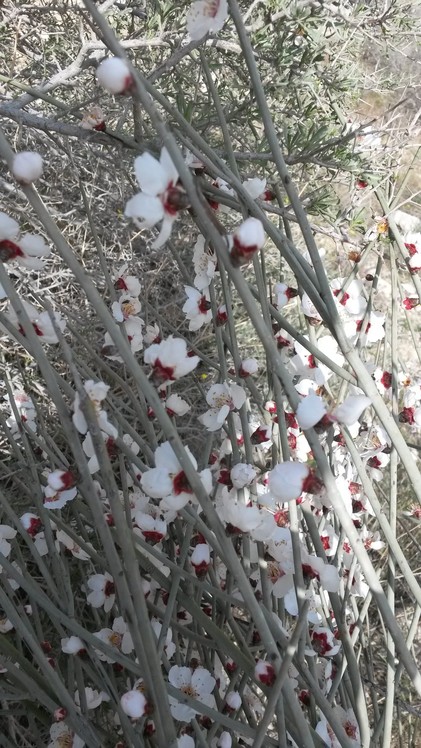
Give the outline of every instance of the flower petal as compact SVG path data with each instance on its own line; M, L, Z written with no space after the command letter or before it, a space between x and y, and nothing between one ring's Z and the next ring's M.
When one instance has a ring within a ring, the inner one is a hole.
M168 185L169 181L165 167L155 158L150 153L146 152L135 159L135 170L136 178L141 189L145 193L150 196L156 196L164 192Z

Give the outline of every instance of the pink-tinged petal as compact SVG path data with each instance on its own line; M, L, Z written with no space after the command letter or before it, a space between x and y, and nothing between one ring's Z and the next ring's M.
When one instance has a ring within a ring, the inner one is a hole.
M145 193L150 196L155 196L159 195L165 191L170 180L163 165L149 153L145 152L140 156L135 159L135 170L136 178L141 189Z
M125 207L125 216L129 218L143 219L142 228L150 228L163 219L164 215L164 209L161 200L157 197L151 196L144 193L136 193L127 203Z
M166 147L163 147L161 152L160 159L160 164L164 171L167 179L167 184L171 183L176 184L179 178L178 172L170 156Z
M164 498L172 493L173 484L171 479L167 470L163 468L153 468L142 475L140 482L143 490L152 498Z
M151 245L153 249L158 249L162 247L166 242L169 238L171 234L172 228L175 218L175 216L169 216L166 213L164 219L162 223L160 232L156 240Z

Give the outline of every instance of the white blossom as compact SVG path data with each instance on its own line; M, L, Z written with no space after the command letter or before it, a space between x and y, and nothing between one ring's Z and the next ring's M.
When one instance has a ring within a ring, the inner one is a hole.
M208 33L218 33L222 28L228 15L228 9L227 0L198 0L192 3L187 15L187 30L192 40L199 40Z
M170 236L173 224L178 214L179 210L188 206L184 189L178 183L179 178L178 173L165 146L161 151L160 161L147 152L135 159L135 172L141 191L128 201L125 208L125 216L133 219L139 229L151 228L158 223L162 223L159 236L152 244L152 248L159 248L163 246Z
M133 83L132 75L125 61L117 57L110 57L102 61L98 67L96 72L98 83L109 92L113 94L118 94L123 93L129 89Z
M28 151L24 151L15 155L12 166L12 172L17 181L24 185L28 185L37 180L43 174L43 160L39 153Z

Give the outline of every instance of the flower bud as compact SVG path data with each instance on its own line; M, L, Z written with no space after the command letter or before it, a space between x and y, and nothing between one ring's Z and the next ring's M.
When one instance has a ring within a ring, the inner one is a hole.
M43 159L38 153L27 151L25 151L17 154L14 158L12 166L12 171L13 175L18 182L24 185L29 185L40 177L43 171Z
M101 62L97 69L97 77L98 83L110 93L115 94L121 94L127 91L133 85L133 79L129 69L125 61L117 57L110 57Z

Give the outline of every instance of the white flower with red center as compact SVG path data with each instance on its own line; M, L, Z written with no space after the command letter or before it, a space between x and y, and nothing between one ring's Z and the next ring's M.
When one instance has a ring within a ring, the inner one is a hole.
M198 667L193 670L188 667L182 667L174 665L170 670L168 674L169 683L175 688L180 691L180 697L187 696L192 698L212 708L215 708L215 700L212 694L213 689L215 688L216 682L209 671L202 667ZM197 713L195 709L188 705L181 703L174 697L170 695L169 698L171 714L176 720L184 722L190 722Z
M326 523L320 535L320 536L326 557L335 556L339 541L339 538L334 529L332 525Z
M141 292L141 285L139 279L135 276L128 274L128 263L125 263L116 273L113 277L114 285L115 289L127 294L131 297L135 298L139 296Z
M332 564L324 563L322 559L307 553L307 551L303 548L301 549L302 565L302 569L304 577L310 580L315 579L320 582L320 583L325 590L329 592L335 592L339 591L340 581L338 569Z
M152 366L152 379L155 385L159 385L159 389L163 389L168 384L188 374L194 370L198 364L200 360L198 356L190 356L187 350L187 344L183 339L171 336L157 344L151 344L144 354L144 362Z
M191 563L194 568L197 577L201 578L205 576L210 566L211 562L211 557L210 555L211 551L210 546L206 543L198 543L195 547L192 554L190 559Z
M145 331L144 340L147 345L159 344L162 340L159 326L155 323L146 325Z
M107 572L104 574L95 574L88 578L87 583L87 587L90 591L87 597L87 601L92 607L97 608L103 607L106 613L110 611L114 604L115 598L115 587L113 578Z
M20 300L32 324L36 334L40 339L42 343L51 344L57 344L59 341L48 311L39 312L34 305L24 300ZM12 325L18 329L21 335L25 336L24 330L11 304L5 313ZM66 327L66 321L62 319L59 312L52 312L56 325L63 333Z
M165 401L165 408L167 412L171 417L178 416L184 416L191 410L191 406L182 398L178 394L172 393Z
M56 470L47 473L47 483L49 486L57 491L67 490L74 487L75 482L75 478L74 474L70 471L66 470Z
M269 474L268 481L269 490L277 501L282 502L291 501L300 497L303 492L316 493L321 490L321 483L315 476L307 465L296 461L279 463Z
M408 265L411 275L421 271L421 233L410 233L405 235L404 240L406 249L408 250L409 256Z
M238 373L239 377L244 378L257 374L259 367L257 360L253 358L248 358L241 361L240 367Z
M221 326L225 325L228 320L228 315L227 308L225 304L221 304L217 309L216 317L215 322L216 326Z
M102 402L106 397L109 389L108 385L101 381L96 382L89 380L84 383L84 388L93 406L98 422L99 427L106 433L115 438L118 433L115 427L108 422L108 416L101 406ZM84 415L80 407L80 398L79 393L76 393L73 408L74 412L72 418L74 424L79 433L86 434L88 430L88 425Z
M298 295L298 290L289 286L284 283L277 283L274 287L274 292L276 295L276 301L274 301L274 306L278 309L280 309L287 305L290 300Z
M342 314L343 309L350 315L363 316L367 305L366 299L362 296L363 290L363 285L361 281L357 279L354 279L347 285L346 290L342 290L345 282L345 278L338 278L331 281L330 286L336 301L336 305L340 314Z
M12 394L13 401L20 417L17 423L14 412L13 411L10 417L6 419L6 425L10 430L12 436L17 440L20 436L21 425L24 424L27 429L36 433L37 429L36 416L36 412L34 404L31 398L22 390L17 390ZM10 405L10 399L8 395L5 399Z
M14 539L17 533L15 529L7 525L0 524L0 552L3 556L8 557L10 553L11 549L11 544L7 541Z
M145 508L148 511L140 511L135 514L134 522L136 526L141 532L146 541L152 545L154 545L162 541L167 534L167 524L160 508L151 504L147 504Z
M194 499L193 491L169 442L164 442L155 450L155 467L144 473L141 478L142 489L152 498L159 498L164 500L165 506L177 511L185 506L189 501ZM206 469L199 474L206 491L210 491L212 483L210 470ZM189 448L185 447L186 454L196 471L197 463Z
M159 237L152 243L152 248L159 248L163 246L170 236L173 224L177 217L180 210L187 208L189 204L184 188L179 184L179 176L166 148L164 147L161 152L159 161L147 152L135 159L135 172L141 191L128 201L125 208L125 216L133 219L139 229L151 228L162 221Z
M134 647L133 641L127 625L122 617L116 617L111 628L104 628L97 632L94 632L94 636L101 640L104 643L118 651L124 654L129 654L133 651ZM99 650L95 650L99 660L111 663L116 662L113 658Z
M360 535L363 542L364 546L366 550L374 550L378 551L385 547L385 543L380 539L380 533L378 532L372 533L364 524L361 530Z
M283 598L294 585L294 577L292 572L283 570L281 563L272 559L267 561L260 561L265 572L267 579L271 584L270 591L274 596L276 598ZM260 571L258 571L255 578L258 582L258 586L261 586Z
M384 338L385 334L384 324L385 322L385 315L379 312L371 312L367 318L361 318L359 319L353 318L344 323L344 331L347 337L353 342L363 339L364 344L370 344L378 342Z
M241 708L242 703L241 694L237 691L231 691L226 694L225 701L225 710L229 712L234 712Z
M238 496L235 489L229 491L225 485L221 492L217 506L217 512L221 519L226 525L228 531L233 534L244 533L250 533L254 539L268 541L276 528L276 524L272 514L254 504L248 503L238 500ZM248 494L247 489L243 489L246 493L245 497L247 502Z
M121 707L125 714L133 720L138 720L146 714L148 710L148 703L146 698L140 690L134 689L124 693L120 700Z
M236 267L246 264L250 261L255 253L263 248L265 241L265 237L263 225L259 219L248 217L229 237L229 243L231 262Z
M350 745L354 748L361 748L361 741L358 723L352 709L345 710L339 706L335 706L332 708L335 715L339 720L345 732L349 739ZM316 727L316 732L322 739L328 748L341 748L341 744L334 734L333 730L323 715L321 720Z
M194 248L193 257L193 264L196 275L193 282L195 287L200 291L207 289L211 282L216 271L217 264L217 260L216 256L209 246L206 246L205 239L202 235L199 235Z
M130 90L133 84L133 78L126 62L118 57L111 57L103 60L99 65L96 72L98 82L107 92L114 94L121 94Z
M95 131L105 131L106 127L105 122L105 116L103 111L100 106L94 104L84 111L80 125L82 129L90 130Z
M88 552L82 549L75 540L62 530L58 530L56 533L56 540L64 546L68 552L72 554L76 558L80 560L86 561L90 560L90 556ZM94 550L90 543L86 544Z
M187 300L183 306L182 310L186 315L187 320L189 320L189 331L197 331L205 324L209 323L212 319L211 305L208 290L200 291L193 287L185 286L184 288L187 296Z
M297 421L302 429L309 429L318 424L326 426L334 422L338 422L350 427L357 422L365 409L371 405L371 399L363 395L357 395L349 396L342 404L336 406L329 414L322 398L313 393L311 393L300 402L296 412Z
M319 656L324 657L328 656L329 657L336 655L339 651L341 647L333 632L327 627L315 627L310 633L310 638L311 644L314 650Z
M61 639L61 649L63 653L71 655L75 655L82 654L86 652L86 645L79 637L72 635L72 636Z
M43 487L44 497L43 503L45 508L55 510L62 509L65 505L76 497L77 493L77 488L73 488L66 490L57 490L48 485Z
M273 666L269 663L263 660L259 659L256 663L255 667L254 672L255 679L267 686L272 686L276 679L276 672Z
M230 386L227 382L213 385L209 390L206 396L207 403L211 408L199 417L200 422L210 431L215 431L221 428L227 417L230 412L243 406L246 400L246 392L242 387L233 383Z
M33 537L39 532L42 526L42 522L39 516L35 514L31 513L24 513L20 518L22 525L28 534Z
M37 180L43 174L43 160L39 153L28 151L17 153L14 157L11 170L16 180L21 184L28 185Z
M304 293L301 298L301 305L303 313L310 325L316 326L322 322L322 317L311 300L307 293Z
M94 690L90 687L85 687L84 692L84 699L88 710L97 708L102 703L111 700L109 696L106 692ZM80 691L76 690L75 695L75 701L76 705L80 707L80 697L79 692Z
M113 303L111 307L113 316L116 321L120 323L140 313L141 309L141 304L138 298L134 297L127 293L123 293L117 301Z
M376 384L380 394L389 398L391 396L392 376L392 372L383 369L378 366L374 371L372 376Z
M416 307L417 307L420 302L418 298L418 296L407 296L403 299L402 300L402 304L404 308L405 309L409 312Z
M294 570L294 566L291 531L287 527L277 526L268 542L268 551L273 558L280 564L280 568L286 573L292 573Z
M269 200L273 199L273 193L269 190L266 189L266 179L261 179L256 177L254 178L250 178L243 182L243 187L252 199Z
M53 724L50 729L50 742L46 748L84 748L85 742L78 736L62 721Z
M227 0L198 0L192 4L187 14L187 30L192 40L199 40L208 33L216 33L221 30L228 16L228 11Z
M296 411L296 416L299 426L304 430L311 428L320 422L327 414L327 409L322 398L317 395L313 392L301 400Z
M96 453L91 434L89 431L82 444L83 451L88 458L88 469L91 474L94 474L99 471L100 467L99 461ZM113 436L101 431L101 435L104 442L107 454L111 460L115 459L117 452L117 448L115 442L115 437L117 434L116 428L114 431L115 436ZM109 428L112 424L108 424Z
M17 222L4 213L0 212L0 261L4 263L14 261L25 267L35 270L40 270L45 266L40 258L49 254L50 250L41 236L33 234L25 234L20 237L20 231Z
M143 349L144 336L143 333L144 322L140 317L134 316L130 316L122 322L125 330L130 347L132 353L136 353ZM106 332L104 336L104 344L101 351L103 356L121 363L124 361L118 353L118 349L115 345L110 333Z
M243 488L248 485L252 483L255 479L257 475L255 468L251 464L243 463L238 463L231 469L230 476L231 481L233 485L237 490Z

